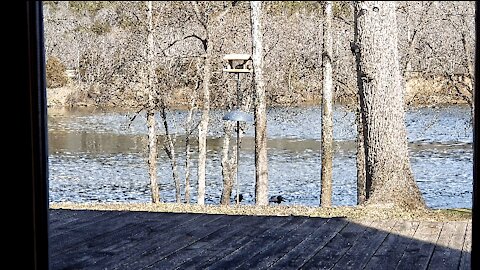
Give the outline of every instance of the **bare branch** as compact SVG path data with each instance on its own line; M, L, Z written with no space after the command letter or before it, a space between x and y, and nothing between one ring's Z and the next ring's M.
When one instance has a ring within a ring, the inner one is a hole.
M192 4L194 8L196 18L200 23L206 32L207 28L207 19L202 18L202 14L203 14L200 10L200 8L198 2L199 1L192 1Z
M339 20L339 21L344 23L345 24L349 26L352 26L352 22L348 20L342 16L341 15L337 15L335 16L334 17L334 18Z
M185 40L189 38L195 38L202 42L203 47L206 52L207 44L207 40L202 38L195 34L191 34L191 35L186 36L181 39L179 39L175 40L168 45L167 46L167 47L162 50L162 54L165 56L167 56L167 54L165 52L172 47L177 43L181 41Z
M135 113L133 117L131 117L129 121L128 127L129 129L131 125L136 118L140 113L141 111L145 109L145 106L141 106L143 107L141 108Z

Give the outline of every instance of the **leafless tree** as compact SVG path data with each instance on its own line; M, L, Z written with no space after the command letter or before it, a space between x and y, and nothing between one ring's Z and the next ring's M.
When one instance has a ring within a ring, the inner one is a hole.
M230 203L232 191L236 175L235 173L238 165L237 154L237 149L233 144L231 139L236 127L236 122L230 121L226 121L224 124L224 134L222 142L222 153L221 160L223 184L221 199L221 205L227 205ZM252 76L243 76L242 80L246 82L244 86L240 88L239 92L240 97L237 98L238 104L236 103L236 107L245 112L249 111L252 104L252 97L253 93L251 92L252 80ZM246 123L241 123L239 126L239 144L241 145L244 132L246 129ZM225 110L230 111L233 107L233 103L226 104ZM232 95L236 95L234 90L230 91ZM235 84L230 82L229 86L233 86ZM229 87L229 89L236 88L236 84L235 87Z
M322 139L321 150L322 158L321 181L321 207L330 207L332 203L332 176L333 170L332 166L333 158L333 92L332 69L333 42L332 31L332 1L325 1L324 6L324 19L323 40L322 63L323 78L322 99Z
M202 111L201 121L198 130L198 150L199 154L198 163L198 204L203 205L205 200L205 179L206 175L205 171L206 161L207 137L210 106L210 83L212 76L212 72L211 68L212 64L213 51L212 30L213 24L218 23L229 12L229 7L224 7L223 10L217 11L207 3L200 4L197 0L196 2L192 2L195 13L195 17L201 25L203 30L203 36L195 35L195 38L199 39L203 44L205 55L204 74L203 78Z
M152 195L152 203L160 203L160 195L157 180L157 139L155 115L156 103L156 98L154 85L155 81L154 52L154 42L153 38L154 34L153 17L152 1L147 1L147 10L148 32L147 42L148 42L147 56L148 78L147 88L148 96L147 122L148 130L148 143L149 155L148 159L150 183Z
M67 69L76 69L77 77L67 85L72 91L67 100L70 105L122 106L137 111L149 108L147 49L148 23L145 2L48 2L44 6L47 56L59 59ZM185 95L172 96L176 103L193 110L184 125L190 132L185 147L188 154L194 133L199 126L200 160L198 169L199 187L199 201L204 202L206 153L209 110L213 108L228 109L232 101L232 91L226 91L226 76L222 75L220 60L224 53L251 52L251 34L250 2L227 1L217 2L186 2L174 1L153 3L152 14L154 25L154 70L163 65L160 59L195 59L202 74L197 81L200 93L195 92L196 84L190 84ZM474 49L474 2L431 2L404 2L397 5L400 72L406 76L407 103L422 96L429 98L429 84L414 84L418 80L439 82L442 94L459 102L473 105L472 91L474 83L472 68ZM323 16L323 2L271 1L262 3L262 25L265 99L268 106L295 106L299 104L319 104L323 80L321 76L322 56ZM354 111L357 100L356 95L355 59L351 52L350 42L353 36L353 9L351 3L337 1L332 4L334 38L332 52L334 103L344 103ZM226 125L224 135L222 173L225 183L232 183L235 166L231 136L234 129ZM358 164L365 164L362 157L364 142L361 128L364 124L358 117ZM367 194L362 189L364 170L358 166L359 204ZM185 171L185 197L190 197L190 170ZM179 144L175 139L176 127L168 126L169 133L178 153ZM166 103L165 116L170 119L170 112L179 106ZM161 117L159 81L157 74L157 109ZM168 76L168 85L182 85L175 76ZM204 121L198 126L197 111L203 114ZM175 70L180 66L176 60L169 65ZM156 132L161 135L164 125L159 125ZM184 165L190 169L191 162ZM242 107L248 102L242 100Z
M250 1L251 9L252 43L253 56L252 56L254 73L255 95L255 169L256 173L255 196L255 201L257 205L268 205L268 169L267 146L267 130L266 107L265 85L264 78L264 72L263 68L264 64L263 40L262 27L262 1Z
M181 183L180 176L178 172L179 160L175 150L179 148L177 141L178 127L174 117L169 117L169 113L175 109L177 104L173 101L181 88L184 93L187 109L187 116L184 124L185 132L185 177L184 181L185 191L185 202L190 203L190 178L191 170L190 166L191 160L191 136L198 126L194 121L193 116L198 98L198 92L201 83L200 68L200 58L184 58L172 56L163 58L157 69L157 74L158 78L157 83L158 108L162 122L165 134L163 144L165 152L170 161L170 165L172 170L172 175L175 185L176 203L182 203L181 192Z
M360 99L364 136L366 179L366 204L373 205L402 207L408 209L425 207L422 196L412 173L408 154L407 137L405 124L404 95L405 90L401 83L401 79L398 50L398 34L394 2L359 1L355 3L355 29L354 48L356 59L358 88Z
M137 64L145 60L145 51L141 49L146 41L146 14L141 2L53 2L47 1L44 6L47 56L55 56L69 69L77 69L79 75L71 86L73 95L68 100L71 105L89 104L105 106L126 105L133 107L143 106L146 97L140 98L138 93L142 87L135 72ZM397 12L399 19L399 47L402 71L406 76L408 104L424 105L436 101L431 94L432 85L442 90L438 93L445 102L459 102L468 103L471 98L468 86L472 80L468 73L468 62L473 63L474 1L418 2L403 1L398 3ZM264 2L264 32L266 91L267 103L274 105L295 105L301 103L317 104L320 98L321 81L319 77L322 41L317 38L323 21L322 2L272 2ZM197 2L201 11L209 14L210 43L205 42L205 29L196 17L192 3L173 1L154 5L163 9L162 22L156 25L155 53L173 55L205 55L205 44L213 45L211 63L210 102L213 107L226 101L216 82L222 75L216 72L219 55L238 47L249 46L250 35L249 24L244 22L243 18L249 18L248 2ZM335 37L333 45L333 70L338 70L334 74L335 102L356 104L353 56L351 56L349 42L352 36L353 14L350 2L333 2ZM221 20L212 19L230 6L235 6L234 10L225 14ZM464 35L466 54L461 41ZM237 35L224 35L229 31ZM234 26L234 19L241 23Z

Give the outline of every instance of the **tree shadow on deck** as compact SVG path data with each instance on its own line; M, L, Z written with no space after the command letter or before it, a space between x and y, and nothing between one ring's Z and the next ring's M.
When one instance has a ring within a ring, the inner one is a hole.
M52 269L134 269L148 267L155 269L230 269L234 268L247 269L398 269L470 269L471 221L451 222L395 221L352 221L342 218L324 218L284 216L247 216L111 211L71 210L50 210L50 249Z

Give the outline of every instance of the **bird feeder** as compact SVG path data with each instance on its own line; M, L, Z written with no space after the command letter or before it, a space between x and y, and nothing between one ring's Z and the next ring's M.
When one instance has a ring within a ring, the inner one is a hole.
M226 54L223 58L227 66L222 71L229 73L237 73L237 104L236 109L224 115L223 120L232 121L236 121L237 141L237 151L236 160L237 164L236 169L236 204L238 205L240 200L239 197L239 182L238 178L239 162L240 144L239 146L240 136L240 122L246 122L250 123L253 122L253 117L250 113L244 112L240 110L240 99L239 95L240 87L240 73L252 73L253 69L250 68L249 64L249 60L251 60L250 54Z
M223 58L224 61L226 61L226 66L223 70L224 72L233 73L252 73L253 71L254 70L250 68L249 60L251 60L251 55L249 54L226 54Z

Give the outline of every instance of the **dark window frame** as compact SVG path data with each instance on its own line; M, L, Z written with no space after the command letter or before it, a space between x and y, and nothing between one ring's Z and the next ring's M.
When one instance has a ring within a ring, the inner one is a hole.
M17 189L28 193L19 197L21 201L24 197L28 203L27 211L15 211L23 215L29 214L27 218L30 222L31 228L28 233L30 237L29 254L31 260L16 260L15 264L29 264L24 267L17 267L23 269L49 269L48 218L48 163L46 95L45 62L43 30L42 2L29 1L17 3L13 12L14 23L22 27L18 31L21 44L17 47L21 50L19 54L20 69L14 71L20 74L18 90L13 93L17 109L15 120L23 126L24 134L13 139L20 140L18 144L20 156L16 163L20 166L13 166L11 175L19 175L18 180L14 185L21 185Z

